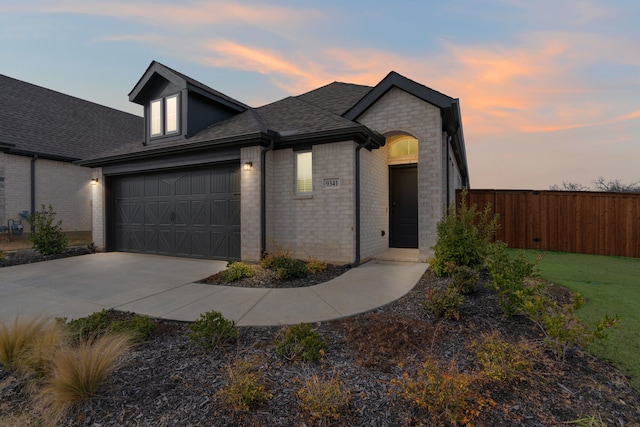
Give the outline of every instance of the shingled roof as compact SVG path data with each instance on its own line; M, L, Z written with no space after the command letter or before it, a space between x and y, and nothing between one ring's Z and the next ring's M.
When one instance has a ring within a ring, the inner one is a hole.
M73 161L93 156L106 150L112 150L131 141L142 141L144 126L143 118L22 81L0 74L0 151L23 155L36 155L40 157L68 161Z

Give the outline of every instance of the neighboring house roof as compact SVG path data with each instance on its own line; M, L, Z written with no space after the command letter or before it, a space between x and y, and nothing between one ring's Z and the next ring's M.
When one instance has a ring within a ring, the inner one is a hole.
M140 141L143 135L144 118L67 95L6 76L0 74L0 151L16 154L42 157L56 160L73 161L93 156L100 152L114 149L132 140Z

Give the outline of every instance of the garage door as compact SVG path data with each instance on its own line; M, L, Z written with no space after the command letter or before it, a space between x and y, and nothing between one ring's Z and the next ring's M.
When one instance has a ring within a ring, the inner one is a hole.
M215 166L197 169L132 175L113 178L113 240L112 249L119 251L214 259L240 259L240 171L238 165L230 166Z

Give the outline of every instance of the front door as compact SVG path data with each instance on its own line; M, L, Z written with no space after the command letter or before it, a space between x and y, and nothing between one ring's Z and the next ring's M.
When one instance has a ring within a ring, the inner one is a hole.
M418 190L417 165L411 165L409 166L390 166L390 247L405 248L418 248Z

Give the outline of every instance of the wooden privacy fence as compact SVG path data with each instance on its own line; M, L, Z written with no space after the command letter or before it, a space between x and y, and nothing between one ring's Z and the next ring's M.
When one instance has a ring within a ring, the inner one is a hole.
M468 190L468 207L476 203L480 211L488 202L492 205L494 213L499 215L499 227L496 238L505 242L512 248L547 250L640 258L640 194L619 193L511 190ZM457 198L459 203L462 193L458 191Z

